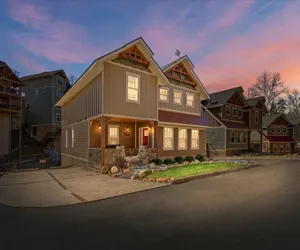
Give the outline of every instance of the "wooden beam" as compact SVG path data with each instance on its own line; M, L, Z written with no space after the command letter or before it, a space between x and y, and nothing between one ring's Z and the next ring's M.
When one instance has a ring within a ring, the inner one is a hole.
M105 122L105 118L103 115L100 120L101 130L101 147L102 153L101 166L105 166L106 164L105 154L106 148L106 125L107 123Z

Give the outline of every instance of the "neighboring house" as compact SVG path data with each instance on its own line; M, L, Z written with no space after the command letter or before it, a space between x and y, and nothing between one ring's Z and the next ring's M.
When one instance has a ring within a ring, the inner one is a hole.
M4 62L0 60L0 157L9 154L14 151L18 149L19 145L19 130L22 119L22 102L21 88L23 84L18 77L14 73L12 69Z
M292 129L293 124L289 120L284 114L275 114L271 115L263 116L263 139L262 146L263 152L272 153L292 153L294 150L293 127Z
M120 157L136 155L143 149L149 157L157 157L166 158L180 156L194 156L200 153L205 155L205 129L219 124L206 110L201 107L201 100L208 99L209 95L194 72L192 63L187 56L182 57L161 69L153 58L153 53L141 37L95 60L92 64L82 75L71 89L56 105L62 107L62 165L70 165L75 164L95 166L107 165L117 161Z
M70 83L63 70L57 70L48 72L44 72L37 74L25 76L20 79L26 84L23 90L25 94L26 122L30 127L30 133L32 137L41 143L43 147L53 149L57 152L60 153L60 133L59 133L61 125L61 111L59 107L55 107L56 104L70 88Z
M220 122L224 126L217 128L211 128L206 130L206 137L208 150L214 150L218 156L228 156L237 155L242 153L249 152L251 148L250 139L251 132L257 131L261 133L262 127L262 118L265 108L265 99L263 98L246 99L244 95L244 91L242 87L237 87L210 94L210 99L202 102L205 106ZM259 140L262 141L262 135Z
M292 135L295 142L294 152L296 153L300 153L300 118L293 118L295 119L290 119L290 121L292 124L293 126L289 129L291 129L291 135Z

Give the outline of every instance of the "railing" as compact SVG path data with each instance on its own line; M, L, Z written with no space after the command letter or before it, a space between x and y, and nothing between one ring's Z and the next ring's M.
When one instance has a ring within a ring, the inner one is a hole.
M0 92L5 93L7 93L17 95L21 95L21 93L19 89L12 88L0 86Z
M10 104L5 102L1 102L2 100L0 99L0 108L5 109L17 111L20 111L20 107L15 105Z

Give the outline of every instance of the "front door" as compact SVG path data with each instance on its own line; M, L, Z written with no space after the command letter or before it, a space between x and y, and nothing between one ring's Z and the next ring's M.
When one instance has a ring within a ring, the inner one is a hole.
M143 128L142 131L142 145L144 146L148 146L149 132L148 128Z

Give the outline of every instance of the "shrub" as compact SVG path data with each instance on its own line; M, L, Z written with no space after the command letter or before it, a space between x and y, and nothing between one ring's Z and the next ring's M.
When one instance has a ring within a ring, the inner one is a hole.
M182 164L184 161L183 157L179 156L178 156L174 158L174 161L180 164Z
M194 160L195 159L191 156L186 156L188 157L185 157L184 161L193 162Z
M175 162L171 159L165 159L164 162L164 164L169 165L174 163Z
M196 159L200 162L204 161L204 156L201 154L197 154L195 158Z
M161 159L157 158L153 159L150 163L152 163L152 162L156 164L154 165L161 165L163 163Z

